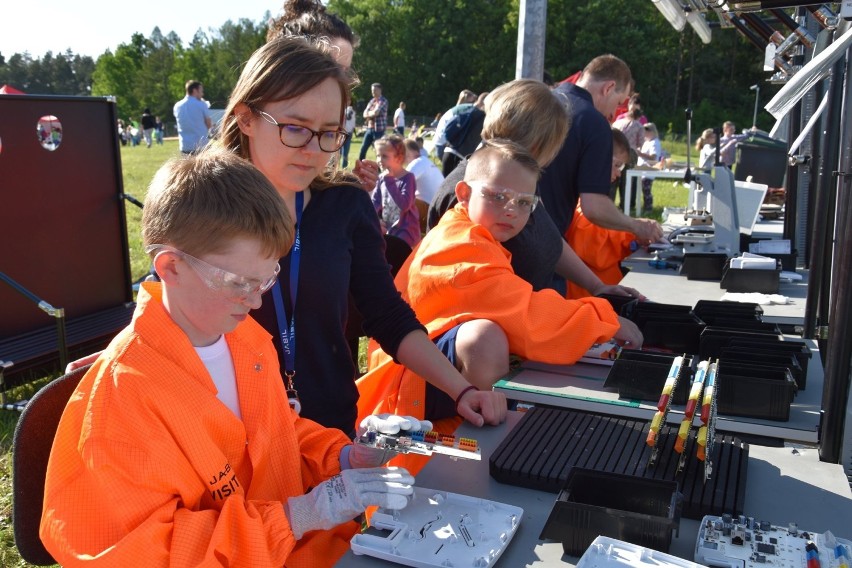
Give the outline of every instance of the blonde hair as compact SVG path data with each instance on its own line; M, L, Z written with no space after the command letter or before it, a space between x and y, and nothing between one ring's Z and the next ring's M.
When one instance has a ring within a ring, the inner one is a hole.
M158 170L149 186L142 215L142 239L145 246L153 244L169 244L194 256L220 252L235 238L245 237L260 241L263 252L271 257L282 257L289 251L294 239L294 223L282 198L264 175L249 162L226 150L208 149L199 154L170 159Z
M530 79L521 79L504 83L493 90L485 100L485 116L481 136L483 140L504 139L512 140L527 149L541 167L548 165L557 155L563 144L569 130L570 120L564 100L559 98L549 87L542 82Z
M659 134L657 128L655 124L651 122L649 122L644 125L644 130L652 132L653 138L658 138Z
M491 169L491 164L494 160L513 161L536 176L536 180L540 176L541 166L523 146L511 140L498 138L489 140L483 140L483 145L471 155L468 159L464 177L464 181L473 181L486 178Z
M295 36L282 36L271 40L254 52L245 65L232 92L222 120L219 144L246 159L250 159L250 138L240 131L235 109L241 103L252 109L259 109L266 103L292 99L304 95L330 77L337 82L341 95L339 119L342 125L345 109L350 99L349 93L354 81L331 55L331 48L327 41ZM339 182L351 182L352 178L340 173L336 168L337 160L333 160L335 167L320 174L311 184L311 189L322 189Z
M703 148L704 145L708 144L711 136L715 138L715 133L712 128L708 128L703 131L701 135L696 142L695 148L699 151Z

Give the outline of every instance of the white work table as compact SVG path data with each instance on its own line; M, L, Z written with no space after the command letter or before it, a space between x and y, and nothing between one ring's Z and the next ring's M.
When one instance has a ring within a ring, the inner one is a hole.
M720 281L690 280L675 269L657 269L650 266L649 261L655 257L644 249L640 249L621 262L623 266L631 271L622 279L621 284L636 289L652 301L669 304L694 306L698 300L719 300L727 291L720 287ZM764 319L771 322L800 324L804 321L808 276L807 271L798 270L803 277L801 281L789 283L781 281L778 293L789 298L789 304L763 305Z
M780 525L796 522L800 529L819 532L830 530L840 538L852 539L852 495L841 465L821 463L815 449L773 448L750 445L748 461L748 473L743 514ZM579 559L564 555L561 542L540 540L539 536L555 502L556 494L499 483L489 476L489 457L521 417L520 413L510 412L506 423L496 427L475 428L465 423L457 430L458 435L477 439L482 449L482 461L464 460L453 461L443 456L434 456L417 477L418 486L479 497L522 507L524 515L518 531L496 566L511 568L526 566L574 566ZM669 553L692 561L699 521L681 518L679 535L674 537ZM350 550L335 566L342 567L382 566L389 567L395 564L370 557L354 555Z

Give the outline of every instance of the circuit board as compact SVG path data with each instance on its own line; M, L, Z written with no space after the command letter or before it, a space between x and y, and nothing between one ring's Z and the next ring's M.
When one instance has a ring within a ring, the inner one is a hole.
M705 516L701 522L696 543L695 561L710 566L721 566L735 568L849 568L852 563L852 542L835 536L829 531L818 533L799 530L796 524L792 523L786 527L777 526L765 521L757 521L753 517L725 515L721 517Z
M451 434L442 434L435 431L422 431L414 432L402 431L398 434L393 435L380 433L373 430L369 430L362 435L355 438L355 443L383 450L392 450L402 454L415 454L429 456L433 454L447 455L454 458L481 460L481 451L476 440L469 438L457 437Z

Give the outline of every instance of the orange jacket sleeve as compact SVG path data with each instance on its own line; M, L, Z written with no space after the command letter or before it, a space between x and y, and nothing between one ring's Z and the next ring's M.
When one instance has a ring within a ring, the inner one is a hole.
M146 284L131 326L121 333L84 377L66 407L56 435L47 472L44 507L40 535L46 547L63 566L93 565L114 566L329 566L344 551L355 528L346 526L337 531L315 531L296 542L282 507L288 496L302 495L309 486L339 472L339 453L348 440L340 432L327 430L290 412L269 336L251 319L226 336L234 361L242 421L217 399L214 384L187 339L168 317L157 297L158 287Z

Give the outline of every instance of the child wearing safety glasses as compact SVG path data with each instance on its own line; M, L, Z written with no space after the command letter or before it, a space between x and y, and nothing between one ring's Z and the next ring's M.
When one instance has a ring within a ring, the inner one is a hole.
M534 292L532 286L513 272L509 252L500 244L518 234L540 201L535 192L541 167L522 146L504 139L490 139L469 158L464 178L456 186L457 205L445 213L438 224L427 234L398 273L395 282L404 299L409 302L432 339L471 384L472 389L491 390L493 383L509 371L509 353L546 363L569 364L576 362L594 343L606 341L619 334L621 323L607 300L596 298L568 300L549 288ZM429 387L421 378L393 362L387 354L380 350L371 353L370 371L359 380L359 413L421 411L431 421L446 419L457 422L453 399ZM410 471L419 469L408 455L404 462ZM450 431L451 422L435 426L440 431Z
M267 179L251 163L228 152L208 152L167 162L157 173L148 191L142 222L143 239L161 282L143 282L133 320L97 359L71 396L58 427L47 471L40 535L47 549L61 565L134 566L330 566L348 549L348 542L359 527L353 520L372 504L397 509L405 507L415 479L403 469L378 467L392 456L364 445L354 446L340 430L324 428L291 410L270 336L248 314L278 277L278 261L294 243L294 225L285 203ZM390 434L402 427L430 430L432 425L401 417L369 417L364 424Z

